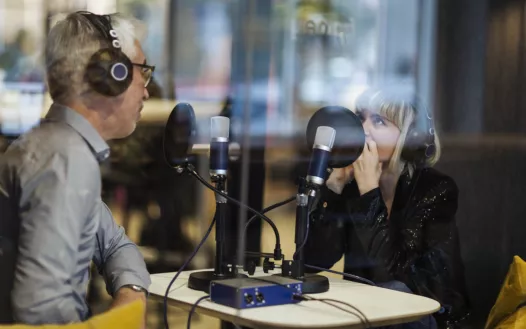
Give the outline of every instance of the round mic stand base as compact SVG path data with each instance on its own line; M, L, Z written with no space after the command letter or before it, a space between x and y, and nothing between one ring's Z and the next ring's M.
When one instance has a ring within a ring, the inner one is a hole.
M315 274L305 274L305 277L303 279L299 279L303 282L302 292L308 294L313 294L327 292L330 286L328 278L324 276Z
M210 286L210 282L212 281L229 279L236 278L245 278L249 276L243 274L237 273L228 272L221 276L216 275L213 270L209 271L205 271L195 272L191 273L188 282L188 287L191 289L205 292L209 294Z
M303 278L296 278L292 276L285 276L281 274L274 274L276 275L298 280L303 282L302 293L307 294L314 294L326 292L328 291L330 286L328 278L324 276L315 274L305 274Z

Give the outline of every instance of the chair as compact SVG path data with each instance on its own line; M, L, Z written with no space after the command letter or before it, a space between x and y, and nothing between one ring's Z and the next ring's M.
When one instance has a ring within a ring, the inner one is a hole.
M130 303L93 317L84 322L59 325L43 325L37 326L21 324L9 325L0 325L0 329L140 329L143 327L145 306L143 302L139 300Z
M513 329L526 328L526 300L526 263L518 256L514 256L513 261L510 267L497 299L490 313L486 323L485 329Z

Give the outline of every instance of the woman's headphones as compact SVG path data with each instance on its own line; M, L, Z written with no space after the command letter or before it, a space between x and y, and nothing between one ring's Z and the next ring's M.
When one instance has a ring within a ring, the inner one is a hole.
M431 115L427 109L420 100L414 97L414 100L410 104L415 113L413 121L408 130L401 155L402 159L406 161L414 164L418 167L422 167L426 165L428 159L434 156L436 152L435 137L435 130L433 120Z
M119 96L127 90L131 83L133 78L133 65L130 59L123 52L116 33L111 24L111 16L107 15L99 15L85 11L80 11L76 13L83 15L90 23L108 43L110 45L103 45L102 48L92 55L86 68L85 75L85 79L94 91L106 96L113 97Z

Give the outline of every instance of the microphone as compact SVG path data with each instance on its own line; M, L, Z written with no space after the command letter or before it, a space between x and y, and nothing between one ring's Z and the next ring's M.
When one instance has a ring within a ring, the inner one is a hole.
M311 160L306 178L306 182L321 186L325 183L325 178L331 151L335 140L336 132L334 128L326 126L319 126L316 131Z
M225 256L227 252L225 243L228 224L228 200L255 213L271 225L276 237L276 245L273 256L277 259L282 259L279 231L274 223L268 217L248 206L243 204L227 195L226 190L229 151L231 150L239 152L239 144L229 142L230 119L222 116L212 117L210 123L211 144L193 144L196 137L196 121L194 111L191 105L186 103L181 103L176 105L170 114L165 127L163 138L164 157L169 165L177 170L180 174L185 172L189 173L208 188L214 191L216 195L216 211L214 216L216 243L214 271L199 271L190 274L188 281L189 288L209 293L211 281L240 277L246 277L246 275L237 273L237 267L229 268ZM210 152L210 177L215 186L211 185L196 172L194 166L189 163L189 155L196 154L202 154ZM183 266L184 268L202 245L211 231L211 227L193 254ZM165 294L165 308L167 298ZM170 284L175 281L175 276Z
M319 188L324 185L328 168L341 168L352 164L362 153L365 141L365 135L361 121L353 112L346 108L339 106L327 106L316 111L309 121L306 130L307 143L312 150L311 159L305 178L300 178L296 198L295 246L296 246L292 261L282 261L282 276L302 280L303 284L303 293L321 293L329 290L329 279L321 275L305 273L305 255L303 249L308 239L311 219L310 214L316 208L321 196L318 192Z
M365 133L360 118L349 109L341 106L327 106L317 110L309 120L306 130L306 137L308 148L312 149L314 145L317 134L317 128L321 126L326 126L335 129L336 134L332 150L329 156L328 168L342 168L351 165L360 156L363 151L365 140Z
M163 138L163 149L165 160L171 167L175 167L185 163L191 161L194 155L209 155L211 148L210 144L199 144L195 143L197 136L197 126L195 114L193 107L187 103L179 103L172 110L166 123ZM231 160L236 160L240 154L240 145L234 142L228 144L228 155ZM228 140L228 128L227 128L226 136Z
M211 120L210 132L211 136L210 149L210 175L213 176L223 175L224 177L227 173L228 163L229 139L230 118L219 116L213 116Z

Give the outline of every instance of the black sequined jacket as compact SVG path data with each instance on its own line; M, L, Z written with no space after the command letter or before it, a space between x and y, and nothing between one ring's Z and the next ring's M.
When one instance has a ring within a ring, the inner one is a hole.
M325 187L320 193L320 200L312 211L308 239L304 249L306 264L327 268L331 267L345 254L344 271L377 282L385 282L395 280L405 283L414 293L432 298L440 302L443 307L435 316L440 328L455 328L454 322L464 322L468 312L468 300L465 287L463 263L461 258L455 217L458 199L458 189L453 179L431 168L417 169L411 177L406 170L399 179L396 189L390 217L388 219L387 210L379 188L373 190L361 196L355 182L346 185L341 195L336 194Z

